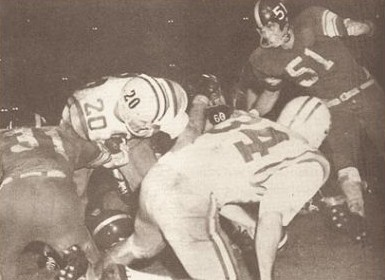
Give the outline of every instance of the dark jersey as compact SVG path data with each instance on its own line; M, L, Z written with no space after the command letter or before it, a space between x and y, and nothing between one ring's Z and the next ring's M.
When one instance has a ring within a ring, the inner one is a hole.
M307 89L307 93L321 98L334 98L344 92L358 86L368 79L367 73L356 61L344 44L340 37L347 36L347 31L343 22L343 19L327 9L319 7L312 7L306 9L295 18L291 26L294 33L294 44L292 49L274 48L257 48L251 55L249 59L250 69L255 77L264 82L266 88L272 90L278 90L281 85L280 80L287 80L292 82Z
M0 149L2 178L17 176L27 173L36 172L60 171L66 175L71 175L74 169L85 167L87 163L93 160L99 156L100 151L97 145L91 142L81 139L71 128L53 127L45 127L41 128L19 128L0 132Z

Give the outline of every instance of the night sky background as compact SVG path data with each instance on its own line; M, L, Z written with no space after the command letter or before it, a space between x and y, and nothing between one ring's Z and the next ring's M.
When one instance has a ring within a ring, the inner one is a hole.
M259 43L253 13L255 0L4 0L0 0L0 68L1 72L0 91L0 108L20 107L19 111L28 110L40 113L52 124L57 122L66 99L75 89L102 76L126 72L143 72L152 75L166 77L180 81L187 75L194 73L210 72L218 76L226 89L235 81L240 70L251 52ZM361 63L369 68L383 84L385 79L384 70L384 18L385 0L287 0L287 4L294 15L305 7L313 4L325 6L342 16L361 19L370 19L376 22L379 31L376 37L346 39L346 43Z

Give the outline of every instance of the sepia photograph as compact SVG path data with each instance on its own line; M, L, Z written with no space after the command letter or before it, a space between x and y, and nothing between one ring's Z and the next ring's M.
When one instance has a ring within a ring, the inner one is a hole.
M0 0L0 280L366 280L385 280L385 0Z

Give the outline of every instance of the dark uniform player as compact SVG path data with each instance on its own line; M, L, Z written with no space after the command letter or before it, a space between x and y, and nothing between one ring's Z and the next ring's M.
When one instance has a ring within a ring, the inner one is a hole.
M12 280L17 279L17 257L30 242L36 240L50 244L56 251L61 252L74 244L78 244L85 252L90 262L96 262L98 255L85 226L80 204L72 179L74 169L82 167L93 167L104 163L110 159L109 152L101 152L101 148L93 143L79 138L72 129L53 127L43 128L21 128L1 132L0 137L1 166L0 205L0 269L3 280Z
M278 98L283 80L288 80L305 89L308 94L315 96L324 100L330 109L332 117L332 129L328 138L332 151L332 159L338 173L338 183L346 197L347 204L351 212L364 216L364 206L362 192L362 180L357 169L357 165L360 149L360 131L365 130L373 141L381 154L384 155L385 117L383 110L385 103L385 98L383 90L365 68L359 65L339 37L349 36L372 35L375 27L368 21L360 22L346 18L342 18L327 9L319 7L311 7L304 10L293 20L289 22L287 9L281 1L273 0L259 0L255 7L255 17L257 25L257 29L261 36L261 45L250 56L248 65L244 69L240 84L246 84L247 77L257 78L264 89L260 96L250 94L248 109L255 108L263 115L271 110Z

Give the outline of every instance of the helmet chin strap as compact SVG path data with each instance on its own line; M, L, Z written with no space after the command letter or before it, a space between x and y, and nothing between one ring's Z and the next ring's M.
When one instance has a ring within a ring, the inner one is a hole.
M133 135L137 137L144 138L150 137L156 132L159 130L159 126L152 124L148 124L144 126L140 127L140 129L135 129L131 127L128 123L126 123L126 127L129 132Z
M284 27L287 28L286 35L285 33L284 43L282 44L282 48L287 49L291 49L293 47L294 39L294 34L292 30L290 29L288 28L290 27Z

